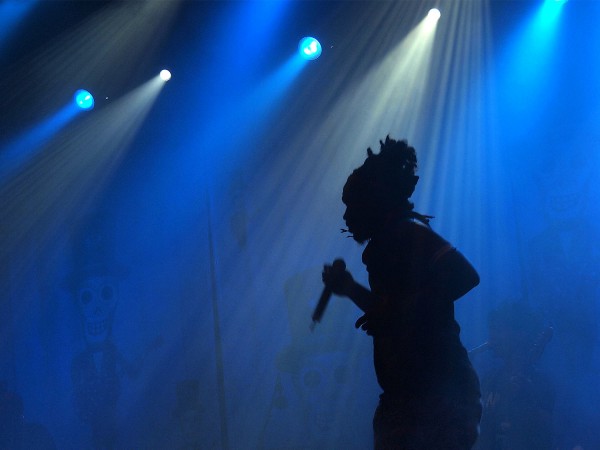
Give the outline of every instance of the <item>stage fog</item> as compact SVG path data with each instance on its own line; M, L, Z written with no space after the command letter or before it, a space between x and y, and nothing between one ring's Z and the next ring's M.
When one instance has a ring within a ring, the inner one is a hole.
M60 1L0 1L0 61L4 69L0 85L0 448L119 449L369 449L373 441L371 422L380 391L373 368L371 337L353 327L361 312L347 299L332 297L321 322L312 326L311 315L322 290L322 266L342 257L359 282L369 284L361 258L362 247L344 233L342 190L347 177L386 136L406 140L417 149L419 181L412 199L417 212L433 216L431 227L452 242L477 269L482 283L454 305L464 343L482 382L502 366L501 355L488 349L492 312L501 311L531 333L525 345L530 362L544 376L553 449L600 449L599 376L600 150L600 66L599 3L585 0L549 3L542 0L506 1L192 1L186 0ZM323 51L317 60L304 60L298 53L298 41L307 35L319 39ZM94 108L82 111L72 101L77 89L86 89L94 96ZM426 17L432 6L442 11L437 23ZM167 82L157 76L165 68L173 75Z

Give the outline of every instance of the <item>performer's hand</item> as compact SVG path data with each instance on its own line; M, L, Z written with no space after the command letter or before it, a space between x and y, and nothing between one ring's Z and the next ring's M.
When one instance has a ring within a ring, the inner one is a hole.
M370 314L366 313L359 317L358 319L355 323L355 328L361 328L365 331L366 331L368 335L372 335L372 330L369 329L369 315Z
M355 323L355 328L360 328L366 332L370 336L392 333L393 328L393 320L387 315L382 312L384 311L370 311L359 318Z
M322 276L323 284L334 293L343 296L349 296L352 289L355 283L351 273L344 269L345 264L337 264L337 259L333 265L324 265Z

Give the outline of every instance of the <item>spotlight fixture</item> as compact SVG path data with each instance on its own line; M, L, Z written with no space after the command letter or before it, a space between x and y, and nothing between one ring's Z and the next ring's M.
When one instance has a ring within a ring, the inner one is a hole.
M162 80L166 82L167 81L171 79L171 72L168 70L165 69L161 71L159 75Z
M320 55L322 51L321 45L318 40L312 37L305 37L300 40L298 47L298 50L302 58L309 60L313 60L317 59Z
M86 110L91 110L94 106L94 99L91 93L84 89L80 89L75 92L74 96L74 100L77 106L81 109Z
M441 16L441 14L440 10L436 8L432 8L428 13L427 18L433 22L437 22Z

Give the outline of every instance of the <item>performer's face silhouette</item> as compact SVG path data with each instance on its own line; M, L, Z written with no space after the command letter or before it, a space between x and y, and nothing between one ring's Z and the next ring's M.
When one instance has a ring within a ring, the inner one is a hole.
M352 234L355 241L362 244L373 236L376 226L379 222L379 216L375 208L371 205L367 203L351 202L346 202L346 210L343 218L349 230Z
M352 233L354 240L361 244L372 238L378 228L382 223L384 215L378 205L376 192L373 188L373 181L361 175L356 171L349 176L343 189L342 200L346 206L346 210L343 217L349 231Z

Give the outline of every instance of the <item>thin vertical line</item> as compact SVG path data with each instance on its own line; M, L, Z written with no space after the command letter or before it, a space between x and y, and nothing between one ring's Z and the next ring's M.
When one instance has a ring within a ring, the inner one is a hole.
M215 258L213 240L212 227L210 217L210 201L207 193L207 216L208 228L209 260L211 287L211 297L213 313L214 334L215 344L215 355L217 382L217 390L219 406L221 437L221 448L224 450L229 450L225 391L222 341L220 327L220 318L219 314Z

